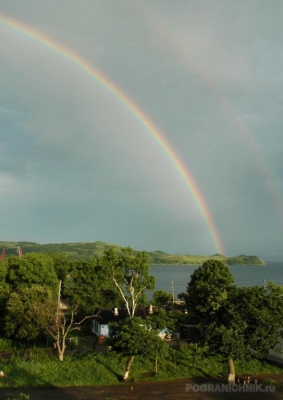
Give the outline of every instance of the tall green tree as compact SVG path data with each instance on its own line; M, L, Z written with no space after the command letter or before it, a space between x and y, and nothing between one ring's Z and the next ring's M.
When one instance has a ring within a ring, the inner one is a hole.
M198 324L201 334L199 337L199 342L204 345L209 345L210 351L215 351L222 354L225 358L226 354L222 351L222 339L225 340L225 336L232 326L230 321L223 325L218 329L219 318L223 317L224 311L231 300L229 296L233 289L233 277L228 268L223 262L216 260L207 260L202 266L195 270L187 287L187 293L181 296L185 301L187 306L190 322ZM231 361L231 357L229 355L230 381L235 381L234 365ZM216 340L215 333L215 328L219 330L218 340Z
M220 354L227 360L229 368L228 382L235 383L235 373L234 360L239 359L247 359L253 357L260 358L278 343L280 332L283 322L283 315L282 288L270 283L267 288L257 287L237 288L232 284L233 279L227 267L219 262L207 261L204 265L194 272L188 285L187 292L185 298L190 316L194 322L199 324L201 331L199 338L200 343L207 346L210 352Z
M228 267L223 262L216 260L207 260L202 266L195 270L187 287L187 296L184 297L187 304L188 309L195 312L199 316L206 316L207 318L215 312L227 298L232 286L234 279Z
M282 288L270 283L266 289L258 286L243 288L233 288L229 294L228 298L214 316L214 321L208 324L204 332L205 339L211 351L220 353L228 360L229 372L229 382L235 383L235 372L234 361L237 359L261 358L267 354L269 350L275 347L279 340L283 319Z
M148 258L145 252L140 252L135 255L131 248L125 248L119 253L115 253L112 249L105 251L103 256L99 260L99 267L103 275L105 282L107 281L110 286L109 287L113 286L118 292L121 300L125 305L129 316L133 317L137 306L144 303L145 290L153 290L155 286L155 277L149 275L149 271L150 267L148 263Z

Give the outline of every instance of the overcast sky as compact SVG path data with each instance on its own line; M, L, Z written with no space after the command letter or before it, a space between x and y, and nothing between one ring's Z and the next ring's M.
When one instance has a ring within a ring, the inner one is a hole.
M141 0L0 0L0 13L31 30L43 35L87 62L129 97L159 130L195 182L215 222L226 255L255 254L266 260L283 260L283 134L283 1L239 0ZM1 240L22 240L40 243L87 242L104 241L143 250L162 250L169 253L212 254L220 250L211 231L211 223L205 219L194 199L192 188L187 187L171 160L150 132L133 114L131 110L101 84L65 58L13 28L0 24L0 140Z

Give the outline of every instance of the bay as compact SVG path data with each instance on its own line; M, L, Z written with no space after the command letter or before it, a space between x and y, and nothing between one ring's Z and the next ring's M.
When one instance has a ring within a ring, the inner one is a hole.
M236 285L241 287L246 286L256 286L254 285L262 286L270 281L272 281L279 285L283 285L283 261L281 262L266 262L265 265L237 265L229 266L230 271L234 278L234 282ZM155 290L163 290L171 294L173 285L175 299L180 292L185 292L191 276L195 269L199 268L199 265L152 265L150 269L150 274L156 277L156 285ZM152 292L148 294L148 298L152 299Z

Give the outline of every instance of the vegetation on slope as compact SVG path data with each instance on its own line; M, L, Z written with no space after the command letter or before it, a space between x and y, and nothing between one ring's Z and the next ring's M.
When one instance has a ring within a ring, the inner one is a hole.
M16 255L18 246L22 249L24 254L31 253L50 253L61 254L69 257L73 260L80 259L86 260L92 257L101 257L105 250L113 249L115 251L121 251L122 246L107 243L99 241L91 243L61 243L39 244L32 242L8 242L2 241L0 244L0 249L5 247L7 256ZM154 251L152 252L146 252L149 258L149 263L159 265L201 265L207 260L212 259L222 261L232 265L236 264L243 265L263 265L264 263L261 259L256 256L241 255L236 257L227 257L221 254L207 255L209 256L195 255L169 254L162 251Z

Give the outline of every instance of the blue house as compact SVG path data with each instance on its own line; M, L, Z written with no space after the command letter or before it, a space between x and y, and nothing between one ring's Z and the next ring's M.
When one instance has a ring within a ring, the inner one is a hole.
M118 322L129 317L128 313L126 308L115 308L113 309L103 309L99 311L97 316L94 317L91 323L91 330L94 335L99 336L110 337L109 326L110 322ZM138 316L144 319L149 315L154 312L154 306L150 305L149 307L137 307L135 311L135 316ZM164 340L168 334L168 329L164 328L165 329L159 332L159 336Z

